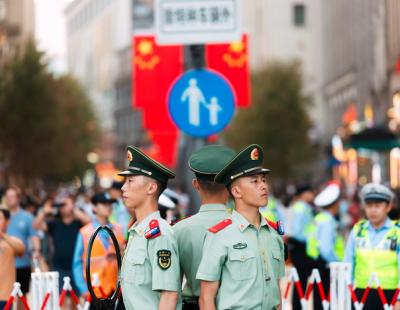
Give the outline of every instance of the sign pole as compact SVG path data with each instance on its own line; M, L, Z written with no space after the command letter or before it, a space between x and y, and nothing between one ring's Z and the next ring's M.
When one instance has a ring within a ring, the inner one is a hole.
M188 167L188 159L193 152L206 144L206 138L193 137L186 134L181 131L180 137L178 161L177 171L179 176L182 178L184 189L189 196L190 200L189 209L188 208L189 216L197 212L200 206L200 200L198 194L191 184L194 176L192 172ZM205 68L204 49L204 45L187 45L184 49L184 54L185 70Z

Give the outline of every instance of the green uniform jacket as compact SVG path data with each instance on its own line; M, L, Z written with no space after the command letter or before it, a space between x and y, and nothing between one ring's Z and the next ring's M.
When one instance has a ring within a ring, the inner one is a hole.
M225 219L228 215L225 204L205 204L200 207L199 213L177 223L173 228L178 245L181 270L182 275L185 275L186 281L182 294L183 300L198 299L200 292L200 281L196 279L196 275L201 259L203 251L203 245L208 228Z
M233 210L232 217L232 224L216 233L208 232L204 244L203 255L196 279L208 281L219 281L220 285L216 302L217 310L232 309L243 309L266 310L275 309L280 303L280 292L277 281L284 276L284 247L282 238L267 223L265 219L261 216L261 225L258 230L237 212Z
M181 289L179 270L179 261L177 245L171 228L167 222L160 217L160 213L158 211L151 214L140 223L135 223L129 230L129 237L127 247L124 255L120 277L123 297L125 306L127 310L158 309L161 291L176 291L180 293ZM161 235L148 239L145 238L145 233L149 231L149 222L154 219L158 221ZM178 302L177 309L181 309L181 302Z

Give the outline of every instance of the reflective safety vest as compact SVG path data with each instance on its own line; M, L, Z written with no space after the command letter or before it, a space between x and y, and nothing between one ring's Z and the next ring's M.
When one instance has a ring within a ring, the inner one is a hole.
M382 289L392 290L396 289L399 281L398 268L397 248L400 240L400 228L397 222L392 222L393 224L376 247L372 247L371 243L369 239L367 229L370 222L363 220L354 225L355 246L354 271L354 277L355 287L358 288L365 289L372 273L376 274L380 282ZM375 283L372 283L371 288L376 288Z
M277 207L278 209L278 203L277 199L273 197L269 197L268 203L267 206L260 208L260 212L262 215L264 217L273 222L277 222L279 220L278 216L278 212Z
M317 226L325 223L330 221L331 217L323 212L316 215L313 222L307 230L307 237L306 252L308 256L314 259L318 259L320 252L320 243L317 237ZM338 259L342 261L344 257L344 239L337 233L336 238L334 245L334 252Z
M118 267L116 257L116 253L111 238L108 238L109 245L107 249L106 249L98 234L94 242L92 248L90 266L92 278L94 273L98 274L100 280L100 284L105 294L108 296L115 290L118 276ZM94 225L90 223L79 229L83 239L83 247L84 249L82 254L83 268L83 273L86 280L86 259L89 240L95 230ZM124 241L122 230L120 226L116 224L113 224L112 229L120 245L122 245ZM102 296L98 295L96 296L100 297Z

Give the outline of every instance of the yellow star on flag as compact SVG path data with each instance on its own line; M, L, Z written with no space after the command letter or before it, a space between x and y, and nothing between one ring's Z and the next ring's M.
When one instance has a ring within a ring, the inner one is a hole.
M243 42L239 41L235 41L230 44L229 49L231 52L240 53L243 51L244 47L244 46Z
M142 40L138 45L137 50L138 48L139 53L143 55L148 55L152 53L153 51L153 45L151 41L147 40Z

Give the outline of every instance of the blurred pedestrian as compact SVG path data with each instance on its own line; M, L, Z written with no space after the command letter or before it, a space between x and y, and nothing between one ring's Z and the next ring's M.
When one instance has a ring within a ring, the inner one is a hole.
M373 273L378 277L381 287L388 302L390 303L394 295L399 282L400 260L400 226L398 221L392 221L388 216L391 209L394 196L392 191L384 185L369 183L362 188L360 195L361 201L365 211L367 219L361 220L356 224L351 232L346 246L345 261L351 264L352 268L352 276L356 290L356 295L360 299L368 285L370 277ZM367 310L384 309L377 290L376 284L373 282L363 309ZM398 300L395 305L396 310L400 310L400 301Z
M94 195L92 199L94 218L91 222L80 229L76 242L73 257L72 269L73 273L73 277L78 290L79 295L86 299L89 293L86 283L86 261L89 239L100 225L107 225L114 233L120 246L121 251L123 251L124 238L121 226L117 224L110 224L109 219L112 212L112 204L116 201L107 193L99 193ZM116 288L116 284L118 275L118 268L116 258L116 253L112 242L107 232L102 230L94 241L91 255L90 268L91 275L97 274L99 278L101 286L106 296L110 296ZM96 296L101 297L100 293L96 291Z
M188 218L178 222L173 228L178 244L181 269L181 274L185 276L186 281L182 292L183 304L182 310L199 309L200 281L196 279L196 274L202 257L203 249L203 244L208 228L216 224L229 216L225 205L229 197L229 193L223 184L219 184L214 182L215 175L226 166L231 159L236 155L234 151L226 147L218 145L209 145L201 148L193 153L189 159L189 167L194 173L195 177L192 181L192 185L200 195L201 205L198 213Z
M9 235L16 237L24 243L26 250L24 255L16 258L17 276L17 280L21 285L21 291L25 294L29 291L29 287L31 276L31 255L33 260L39 261L41 254L41 247L40 240L38 236L38 232L34 229L33 225L34 217L30 213L23 210L20 206L21 192L19 188L15 186L11 186L6 190L5 197L5 201L6 207L10 210L11 216L7 231Z
M121 189L123 185L123 181L113 181L113 182L108 192L110 194L111 198L115 200L112 207L112 214L110 218L110 221L112 224L117 223L121 226L124 236L127 236L129 219L131 218L123 202L122 197L122 193Z
M0 309L3 309L12 291L14 282L16 281L16 274L15 257L23 255L25 251L25 247L23 243L20 239L11 236L6 233L7 227L9 223L10 217L10 211L4 207L5 206L0 205L0 274Z
M338 232L339 228L339 224L337 219L340 209L340 185L336 182L329 182L315 198L314 202L315 206L323 210L315 216L307 237L307 255L313 259L313 267L318 269L320 273L323 287L327 295L329 288L330 275L329 268L329 263L341 261L343 260L344 252L344 243L343 239ZM314 293L314 309L323 309L321 299L318 293Z
M303 185L298 187L295 196L294 204L291 207L291 228L290 232L291 234L288 238L288 242L289 254L292 262L298 273L301 285L305 287L312 268L312 260L307 256L306 251L307 235L313 221L314 214L312 204L314 198L314 194L311 187L308 185ZM302 309L300 298L295 290L293 294L293 310L298 310Z
M53 200L47 200L43 207L39 212L37 217L34 222L34 228L45 231L51 238L52 244L54 248L53 255L51 260L52 270L59 272L59 287L62 288L63 282L63 278L67 276L72 279L72 259L76 241L80 228L90 222L90 216L75 206L74 198L72 195L56 200L53 204ZM76 292L76 286L72 280L73 287Z

